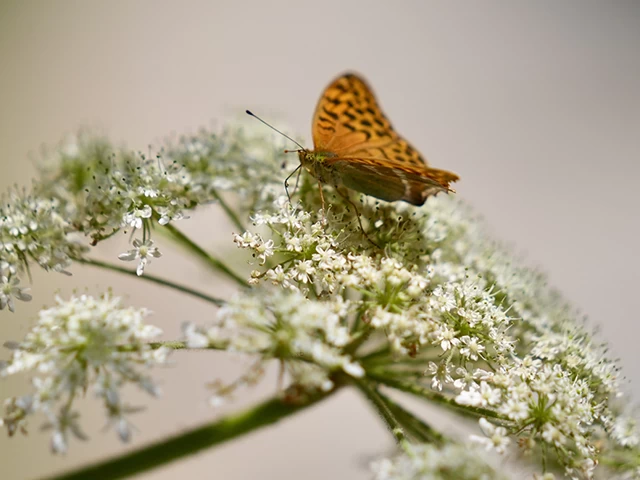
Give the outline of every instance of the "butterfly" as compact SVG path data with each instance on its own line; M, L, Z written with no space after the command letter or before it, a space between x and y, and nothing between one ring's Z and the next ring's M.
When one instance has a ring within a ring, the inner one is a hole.
M313 150L303 149L297 150L301 166L317 179L320 185L326 183L338 188L342 186L390 202L401 200L417 206L423 205L427 197L443 191L450 192L449 184L459 179L456 174L443 170L431 168L417 150L395 131L380 107L371 89L364 79L353 73L346 73L337 78L324 90L317 104L312 123ZM324 206L324 199L320 187L321 198Z

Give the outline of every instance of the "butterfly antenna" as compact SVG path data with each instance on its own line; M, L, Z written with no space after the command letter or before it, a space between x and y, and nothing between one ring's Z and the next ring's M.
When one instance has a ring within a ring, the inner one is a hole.
M267 126L291 141L301 148L300 149L304 150L304 147L301 145L296 141L290 137L274 127L259 117L257 116L249 110L246 110L246 113L251 116L255 118Z

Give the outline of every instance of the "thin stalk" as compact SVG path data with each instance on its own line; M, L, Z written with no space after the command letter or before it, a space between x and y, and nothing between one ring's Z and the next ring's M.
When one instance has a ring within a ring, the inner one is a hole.
M204 347L192 348L188 346L187 342L183 341L171 340L173 341L164 341L150 342L146 344L152 349L155 350L164 347L173 350L225 350L226 346L222 344L216 345L211 344ZM122 352L137 351L140 347L137 345L118 345L117 349Z
M384 357L387 362L388 360L388 355L392 352L387 342L379 348L359 357L359 361L368 363L373 361L373 359Z
M378 394L399 421L404 425L406 429L415 439L421 443L430 443L443 444L447 438L421 419L379 391Z
M428 350L412 357L405 358L393 359L393 363L394 367L403 367L407 366L424 371L424 366L427 362L437 360L441 358L441 355L434 350ZM363 366L366 365L365 369L376 367L376 366L390 363L390 356L392 356L392 352L390 350L385 353L378 353L374 352L365 356L361 357L360 361ZM421 367L417 367L416 365L422 365Z
M188 251L194 254L203 260L214 270L222 273L242 287L248 287L247 281L232 270L221 261L211 255L193 241L187 236L170 223L162 227L164 228L179 245Z
M640 458L635 450L626 450L619 448L614 450L605 450L598 458L599 463L617 471L621 471L625 470L632 471L632 469L640 467Z
M163 347L175 350L189 349L187 342L181 341L160 341L156 342L150 342L149 344L152 349L157 349Z
M355 379L353 382L377 411L387 427L394 437L397 443L401 446L407 441L403 427L394 415L375 387L372 386L370 380L366 379Z
M93 259L77 259L76 262L87 265L103 268L121 273L132 275L143 280L149 281L163 286L170 287L183 293L185 293L196 297L218 306L222 306L226 303L224 300L204 294L185 286L146 273L143 275L138 277L135 271L109 263Z
M317 395L299 404L284 403L280 398L272 398L237 414L233 414L222 419L159 441L125 454L91 464L76 470L49 477L49 480L110 480L123 478L151 470L174 461L187 457L209 448L275 423L314 404L332 394L335 390L331 392Z
M418 381L418 382L424 378L424 373L423 371L404 369L405 370L393 368L395 369L385 370L384 375L388 376L393 375L393 378L400 379L407 381ZM367 365L366 368L364 365L363 368L367 371L376 371L377 369L372 368ZM366 370L368 366L369 370Z
M246 229L235 212L229 206L222 197L216 190L212 190L211 192L227 215L232 222L240 231L239 233L246 231Z
M374 331L373 328L368 327L358 332L353 334L354 339L351 343L346 346L344 352L353 355L360 346L368 340Z

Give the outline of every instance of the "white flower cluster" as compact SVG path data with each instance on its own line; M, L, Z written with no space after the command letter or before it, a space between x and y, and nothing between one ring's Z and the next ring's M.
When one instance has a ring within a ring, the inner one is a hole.
M366 338L353 357L367 371L372 370L379 381L408 378L420 384L420 376L449 399L476 412L493 412L490 419L481 418L482 441L477 435L474 440L501 453L505 451L513 435L526 450L541 445L552 448L569 476L590 479L598 460L598 447L616 422L609 400L620 396L616 366L580 326L575 314L555 291L550 290L541 275L522 266L484 231L482 223L460 202L450 197L431 199L422 210L362 200L364 226L382 249L373 248L359 230L346 227L345 205L333 202L326 222L313 220L310 213L279 198L273 209L255 215L253 221L258 231L234 235L236 246L251 250L261 268L252 272L252 284L270 282L288 291L299 292L317 304L334 303L338 299L347 299L352 321L349 328L353 338ZM611 449L633 444L638 437L635 429L617 429Z
M242 195L244 206L253 209L270 204L283 190L282 158L283 142L276 137L260 135L239 126L232 126L219 133L203 130L196 135L181 138L175 145L169 145L156 156L115 148L106 139L83 132L68 139L38 162L41 171L31 193L12 191L0 198L0 309L7 307L13 312L15 299L25 301L31 298L19 284L32 261L45 269L64 273L74 259L81 258L88 248L82 237L90 236L94 245L124 229L142 230L142 238L135 238L132 249L120 255L120 259L127 261L138 260L137 274L141 275L151 259L162 256L150 236L153 222L163 225L186 217L188 211L200 205L221 200L219 192L227 191Z
M15 301L31 299L20 281L32 262L60 273L87 250L73 235L86 234L96 243L123 229L143 230L120 260L138 261L138 276L160 252L150 236L154 221L163 226L203 203L218 201L241 231L233 236L236 246L251 252L255 268L249 281L254 292L234 299L220 310L213 327L186 324L183 331L189 348L217 348L255 355L258 359L248 373L231 385L218 386L211 403L217 404L240 385L251 385L263 375L265 362L278 359L296 388L329 391L337 379L367 377L367 381L410 392L469 413L479 419L479 433L470 440L500 454L513 445L549 457L574 479L592 479L602 458L615 465L615 454L635 455L636 468L617 462L618 471L637 472L639 436L635 421L613 402L621 396L617 367L583 327L573 309L547 284L544 276L523 266L485 231L483 224L463 203L450 196L432 198L420 209L404 203L386 203L362 195L355 204L325 184L322 203L316 183L303 171L299 190L290 192L299 203L295 207L283 193L282 147L279 139L232 126L218 134L206 131L179 140L154 157L115 150L105 141L80 135L73 145L59 149L31 195L10 193L0 206L0 309L15 310ZM125 414L133 410L121 403L118 392L123 383L132 382L155 394L151 381L135 367L164 362L165 351L144 343L158 331L141 323L147 311L122 308L118 299L82 296L42 312L39 323L15 349L11 361L1 368L3 376L24 370L34 372L35 394L6 400L4 422L10 433L24 428L27 415L38 410L49 416L55 451L65 451L69 434L83 438L72 405L76 395L92 384L123 440L131 435ZM405 447L407 456L379 463L378 478L496 478L492 471L478 462L474 452L454 445ZM220 193L239 196L242 212L233 212ZM244 232L237 214L254 212L252 229Z
M512 322L508 334L518 346L513 355L485 356L493 369L491 373L470 365L456 371L453 380L453 389L462 388L455 400L461 405L491 408L513 423L508 432L502 427L489 427L487 420L481 420L481 428L496 450L504 450L506 433L518 432L520 444L530 448L540 442L552 447L565 467L567 475L577 478L591 478L598 460L598 449L602 447L603 431L610 431L616 417L611 408L614 400L620 396L617 365L606 356L605 346L596 344L582 327L576 314L559 295L548 287L543 276L520 265L499 245L492 241L484 230L482 222L474 221L468 209L456 202L432 202L425 232L438 261L433 265L436 275L454 282L474 271L499 293L496 298L517 321ZM637 437L637 431L628 431L624 437L608 436L612 448L623 447ZM467 268L463 273L456 264ZM472 377L472 381L466 382L464 377Z
M252 275L253 284L265 280L288 289L319 297L340 298L348 290L362 294L359 299L351 301L362 322L375 329L384 332L393 351L404 355L414 354L423 346L436 346L444 353L451 353L452 348L466 360L477 361L483 357L486 340L492 341L491 355L506 355L513 351L513 339L506 334L512 320L495 300L495 296L484 280L464 278L443 284L437 270L430 265L428 254L420 261L405 263L400 255L388 255L374 249L360 252L356 249L345 249L342 245L343 228L337 230L324 226L323 221L311 222L311 214L301 209L292 207L284 198L279 198L277 212L256 214L253 219L256 226L266 225L272 230L274 239L249 232L233 237L238 247L251 249L261 265L277 257L277 265L262 271L254 271ZM383 235L385 226L377 230Z
M21 192L12 191L0 198L0 311L6 307L13 312L15 308L14 299L27 301L32 298L27 292L29 288L19 286L20 281L29 270L29 263L34 262L46 270L67 273L65 269L71 264L72 259L81 257L86 250L73 233L73 226L61 215L57 199L47 200Z
M192 187L201 190L206 197L212 200L216 200L219 191L228 191L237 194L247 211L255 211L270 206L275 199L283 193L283 182L286 175L298 165L297 155L284 156L283 149L292 146L290 142L280 135L270 133L268 129L253 119L249 121L225 128L220 134L203 129L195 135L181 137L177 143L167 146L162 153L163 158L181 165L190 173Z
M137 152L117 150L104 139L84 134L79 136L53 153L41 163L41 178L36 186L38 196L57 199L59 203L59 213L67 218L79 232L92 237L94 243L104 239L123 228L144 229L155 219L161 225L183 218L185 210L210 200L198 185L194 185L191 173L181 165L160 155L154 157Z
M379 460L371 465L375 480L497 480L507 478L498 473L483 460L482 453L466 445L448 444L442 447L428 444L420 444L405 447L406 451L394 458Z
M342 350L352 341L347 325L349 304L339 297L327 302L314 302L295 292L271 291L267 289L255 295L237 297L219 310L215 324L208 328L199 327L192 324L184 324L183 329L187 345L192 348L202 348L213 346L231 351L259 355L260 364L273 359L281 360L294 384L324 391L330 390L333 386L330 376L333 371L340 370L354 377L361 377L364 372L361 366ZM215 397L222 396L217 391Z
M48 419L48 427L53 430L51 446L54 452L61 453L66 452L70 434L80 439L86 438L78 423L78 413L74 409L74 401L92 387L95 394L104 404L109 420L123 441L127 441L132 433L126 416L136 410L122 402L120 391L125 384L135 384L153 396L159 395L159 391L150 378L141 372L141 368L164 364L168 352L163 348L152 349L147 342L161 333L160 329L142 322L149 313L146 309L124 308L120 299L106 295L100 298L83 295L73 297L67 301L58 298L56 306L41 311L37 323L28 333L21 343L9 343L5 345L13 351L10 360L1 366L0 375L31 374L34 392L28 395L5 399L2 422L10 434L25 430L28 416L37 412L44 413Z

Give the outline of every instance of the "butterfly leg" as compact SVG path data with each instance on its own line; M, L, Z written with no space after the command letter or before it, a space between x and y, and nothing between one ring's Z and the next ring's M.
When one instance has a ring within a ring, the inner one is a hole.
M299 180L299 172L302 166L303 165L299 165L290 175L288 175L284 182L285 191L288 198L289 203L291 203L291 198L288 189L288 185L289 187L288 181L292 176L298 172L298 178ZM297 190L298 181L297 179L296 182L296 188Z
M368 235L364 229L361 220L360 216L361 216L359 211L355 203L349 198L348 194L342 191L338 188L336 188L336 191L354 208L356 215L357 220L361 231L365 237L371 244L380 249L382 248L372 240Z

